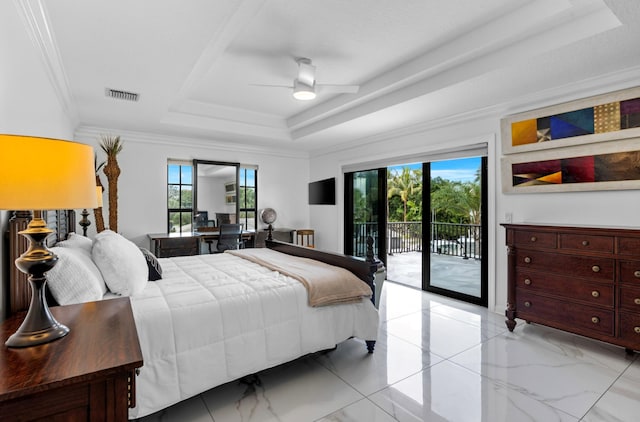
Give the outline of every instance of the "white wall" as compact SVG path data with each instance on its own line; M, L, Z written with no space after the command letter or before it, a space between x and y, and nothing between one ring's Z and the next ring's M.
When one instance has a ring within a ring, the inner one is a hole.
M513 222L542 223L555 223L571 225L622 226L637 227L640 222L637 211L640 207L640 196L637 190L586 192L576 193L502 194L500 176L501 141L499 120L504 115L496 115L397 137L388 137L361 147L332 152L311 158L311 180L336 176L338 205L329 208L312 206L310 210L311 226L316 229L319 247L326 249L342 250L343 238L343 203L344 187L343 166L395 157L416 155L453 147L463 147L484 139L489 141L488 209L489 251L489 309L502 313L506 305L507 291L507 261L504 229L500 226L506 213L512 213ZM555 98L548 104L538 104L535 108L620 89L620 86L599 87L598 93L588 90L571 98Z
M5 1L0 3L0 122L0 133L27 135L66 139L71 139L73 134L73 124L58 101L45 72L39 56L25 31L13 2ZM5 299L3 295L7 287L8 265L14 265L7 262L3 246L4 242L0 242L0 304L0 320L5 316ZM7 229L8 213L0 210L0 228L3 234Z
M121 170L118 186L119 205L118 232L141 246L149 246L147 234L166 232L167 220L167 159L193 160L198 159L258 165L258 209L272 207L279 213L275 226L293 228L306 227L309 223L309 208L306 197L309 169L309 161L305 154L292 153L244 148L240 150L220 142L206 142L190 139L129 132L111 129L81 128L76 131L76 139L97 146L99 161L107 159L98 146L100 134L120 135L124 145L117 159ZM105 224L108 225L107 195L105 191ZM95 228L92 215L90 233L94 233ZM101 173L102 183L107 186L107 178Z

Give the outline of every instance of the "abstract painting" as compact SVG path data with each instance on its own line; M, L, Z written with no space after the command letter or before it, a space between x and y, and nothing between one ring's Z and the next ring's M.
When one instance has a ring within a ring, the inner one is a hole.
M621 141L590 145L588 148L581 146L512 155L502 158L502 173L503 193L556 192L599 190L640 189L640 137Z
M501 121L503 154L530 151L622 139L640 136L640 87L562 104L511 116Z

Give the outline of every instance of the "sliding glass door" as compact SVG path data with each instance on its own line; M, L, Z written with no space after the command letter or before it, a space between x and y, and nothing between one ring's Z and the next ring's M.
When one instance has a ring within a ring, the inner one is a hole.
M374 239L374 252L382 262L386 263L386 168L368 170L348 173L345 174L345 236L344 250L347 255L366 257L366 240L369 235Z
M470 302L487 306L487 263L485 242L487 226L486 221L486 157L472 157L470 158L436 161L424 164L425 184L429 188L424 190L429 207L429 218L428 229L425 235L429 240L429 250L424 254L423 270L426 277L423 277L423 289Z
M406 164L369 170L345 173L345 253L365 257L367 236L374 237L374 251L387 267L387 279L416 288L486 306L487 302L487 252L484 246L487 236L486 192L487 160L485 156L467 158L435 160L419 164Z

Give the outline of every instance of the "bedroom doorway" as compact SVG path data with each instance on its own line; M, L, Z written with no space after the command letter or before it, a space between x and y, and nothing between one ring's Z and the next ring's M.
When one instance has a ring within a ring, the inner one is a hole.
M488 290L486 248L482 247L487 237L486 209L487 205L487 155L451 159L452 153L439 160L435 159L421 163L404 164L345 173L345 254L364 256L366 251L366 236L374 237L374 251L387 268L387 279L419 289L486 306Z

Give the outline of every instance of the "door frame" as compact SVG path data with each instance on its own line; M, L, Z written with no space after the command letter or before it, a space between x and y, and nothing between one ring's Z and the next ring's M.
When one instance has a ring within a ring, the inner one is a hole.
M486 307L488 306L488 191L488 159L486 155L481 157L481 163L480 185L481 193L481 226L480 230L481 240L481 245L480 297L473 296L447 289L430 285L430 273L431 259L430 248L423 248L422 271L422 290L430 292ZM423 244L425 239L431 239L431 180L430 161L423 163L423 210L429 210L422 215L423 226Z

